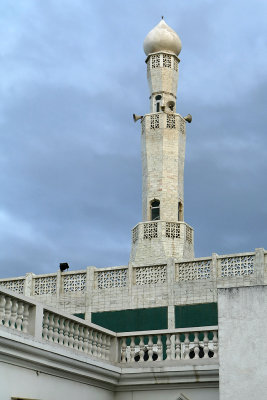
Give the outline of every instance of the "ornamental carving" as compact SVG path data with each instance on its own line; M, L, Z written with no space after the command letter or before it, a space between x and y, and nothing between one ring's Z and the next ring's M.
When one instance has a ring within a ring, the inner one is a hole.
M220 259L221 265L221 276L224 277L229 277L237 276L250 275L254 273L254 255L249 255L245 256L229 257Z
M144 239L148 239L157 238L158 236L158 225L155 221L154 223L148 223L144 224Z
M96 272L97 278L97 285L99 289L113 288L118 287L125 287L127 283L127 269L113 269L115 270L102 271Z
M180 225L179 223L171 222L166 222L166 237L171 238L180 238Z
M204 260L202 261L188 262L176 264L176 280L181 281L189 281L205 279L210 279L211 273L211 260Z
M18 279L20 280L16 280L4 281L0 282L0 286L2 286L6 288L7 289L14 291L18 293L23 294L24 288L24 279Z
M63 288L64 292L75 292L79 291L82 292L85 290L86 282L86 273L79 273L81 274L77 274L65 275L63 279Z
M34 278L34 293L35 295L52 294L56 294L57 284L57 277L55 276L45 276L47 277Z
M140 286L148 284L166 283L167 275L167 269L166 265L159 265L157 266L139 267L135 268L135 279L136 285Z

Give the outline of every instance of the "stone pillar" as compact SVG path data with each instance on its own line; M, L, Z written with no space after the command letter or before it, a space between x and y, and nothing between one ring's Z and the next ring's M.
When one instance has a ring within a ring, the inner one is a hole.
M255 265L254 265L256 277L256 284L264 284L264 269L265 265L264 264L265 252L264 248L256 248L255 251Z
M173 258L169 258L167 262L167 274L168 294L168 329L174 329L175 327L175 313L174 296L174 292L175 272L175 262Z
M57 303L58 305L58 301L60 297L60 296L63 291L61 287L62 285L62 277L60 269L58 272L57 270L57 282L56 289Z
M32 273L26 273L24 287L24 295L27 296L32 296L33 294L33 277L36 275Z
M85 319L87 322L91 322L92 308L92 300L93 292L95 285L95 274L96 268L93 266L88 266L86 270L86 283L85 302Z

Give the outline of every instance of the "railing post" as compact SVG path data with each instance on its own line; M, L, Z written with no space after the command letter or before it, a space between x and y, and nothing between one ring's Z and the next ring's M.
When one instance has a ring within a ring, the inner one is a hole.
M59 299L62 291L61 288L62 282L62 278L60 270L58 272L57 270L57 275L56 290L56 295L57 299Z
M259 284L264 284L264 254L265 252L263 248L256 248L255 251L255 258L254 273L256 276L256 283Z
M37 340L41 340L42 338L43 318L43 308L41 304L38 304L34 306L30 306L29 312L28 327L28 333L35 337Z
M218 277L218 254L216 253L212 253L211 271L211 280L215 282L218 280L216 279L221 277Z
M85 298L85 321L87 322L91 322L92 308L92 304L93 292L95 285L95 271L97 269L93 266L88 266L86 270L86 279Z
M27 296L32 296L33 294L33 276L35 276L35 274L31 273L26 273L24 285L24 295Z
M112 337L111 339L110 346L110 353L109 360L115 362L120 362L121 360L121 355L120 342L120 338L116 337Z

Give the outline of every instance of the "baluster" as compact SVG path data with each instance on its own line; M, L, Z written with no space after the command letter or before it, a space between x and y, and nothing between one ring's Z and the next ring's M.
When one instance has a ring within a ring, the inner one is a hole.
M53 339L54 343L58 343L59 335L59 317L58 315L54 315L54 330Z
M49 318L49 312L45 311L44 313L43 322L43 328L42 332L43 334L43 338L46 340L48 340L48 334Z
M167 356L166 359L169 360L171 359L171 347L170 334L167 334L166 337L166 352Z
M190 342L189 337L189 333L185 333L185 337L184 344L185 348L184 353L184 359L189 359L189 353L190 351L189 346Z
M106 360L110 360L110 349L111 337L108 335L106 339Z
M5 311L4 322L5 320L4 325L4 326L9 327L9 326L11 311L12 304L11 299L10 297L6 297Z
M0 325L2 325L4 321L5 311L5 303L6 305L5 295L1 295L0 298Z
M49 319L48 336L48 340L51 342L53 342L54 330L54 314L50 312L49 315Z
M98 353L97 344L97 332L95 331L93 331L93 339L92 352L93 356L96 356L96 358Z
M199 350L200 352L199 345L199 332L194 332L194 349L195 359L198 359L199 357Z
M79 331L78 345L78 349L81 351L83 351L84 339L84 327L81 325L80 324Z
M126 353L127 346L126 343L126 338L122 338L121 349L121 361L122 363L126 363L127 362Z
M97 349L97 357L100 358L101 358L102 354L102 335L99 331L98 333Z
M69 327L70 327L69 330L69 347L72 348L73 348L74 338L74 322L71 321Z
M12 298L11 317L10 315L10 328L15 329L15 324L17 317L17 312L18 304L16 299L14 298Z
M135 337L132 336L131 338L130 347L130 362L134 362L135 361L134 357L135 359Z
M175 359L181 359L181 346L180 335L179 333L175 335Z
M217 331L212 331L213 333L213 348L214 356L212 357L217 358L218 356L218 340Z
M157 335L157 352L158 356L157 361L162 361L163 357L163 353L162 344L161 335L159 335L161 334Z
M88 345L88 354L92 355L93 339L93 332L90 328L89 332Z
M59 332L58 343L61 345L63 345L64 337L64 333L63 335L64 329L64 322L66 320L62 317L60 317L59 320Z
M209 351L208 342L209 344L208 333L206 330L204 333L203 341L204 353L204 358L209 358L208 353Z
M152 335L149 335L148 340L148 361L153 361L153 357L152 359L153 353L153 344Z
M23 313L24 307L23 302L19 301L21 302L18 302L17 318L16 321L17 330L20 331L22 330L22 325Z
M101 358L105 360L106 358L106 339L107 337L104 333L102 336L102 353Z
M28 332L29 318L29 311L30 305L28 303L24 303L23 319L22 326L23 332L26 333Z
M145 351L144 353L145 348L144 341L144 336L140 336L140 344L139 342L140 350L139 352L140 356L140 360L139 360L140 362L144 361L144 357Z
M70 322L67 318L65 321L64 319L64 329L63 333L64 337L64 346L68 347L69 346L69 342L70 326Z
M74 328L75 326L74 331L74 343L73 347L74 349L78 349L78 344L79 328L79 324L77 323L75 323Z
M85 327L84 332L83 346L83 350L86 354L88 351L88 345L89 331L88 327Z

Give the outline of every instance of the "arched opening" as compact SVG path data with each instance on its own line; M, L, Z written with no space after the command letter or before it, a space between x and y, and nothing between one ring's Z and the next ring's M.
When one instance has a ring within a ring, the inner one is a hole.
M157 220L161 219L160 218L160 201L155 199L151 201L151 207L150 205L151 211L151 219L152 221Z
M178 221L183 221L183 206L182 202L178 202Z
M159 112L160 110L160 105L162 96L161 95L157 95L156 97L155 95L156 105L156 112Z

